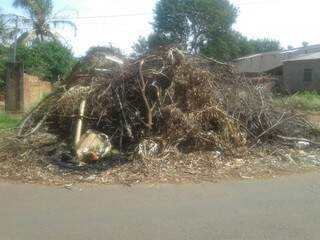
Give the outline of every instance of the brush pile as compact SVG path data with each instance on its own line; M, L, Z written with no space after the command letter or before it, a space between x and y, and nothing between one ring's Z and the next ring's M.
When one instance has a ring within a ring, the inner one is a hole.
M73 140L75 127L79 113L79 108L81 101L86 100L83 132L88 130L104 134L110 139L113 149L122 156L147 158L152 157L168 157L174 150L182 153L209 152L217 151L227 155L239 154L246 151L247 147L260 142L273 142L279 140L279 136L292 137L302 137L309 133L311 127L302 118L291 112L277 111L271 106L271 95L262 88L247 81L238 74L234 72L232 66L205 57L185 54L177 49L168 49L151 53L136 60L130 60L109 51L99 52L82 59L74 69L70 77L52 94L43 101L29 114L21 125L19 135L23 138L52 135L57 136L57 143L65 142L70 147Z

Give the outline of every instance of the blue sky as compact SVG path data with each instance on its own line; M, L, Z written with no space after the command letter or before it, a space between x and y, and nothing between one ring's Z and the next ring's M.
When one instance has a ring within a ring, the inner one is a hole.
M72 9L78 11L77 17L100 16L108 16L134 14L144 14L139 16L105 17L106 18L78 19L74 20L78 27L77 35L75 36L67 29L60 29L60 31L66 38L76 55L83 55L90 46L103 45L110 43L122 49L126 52L130 52L131 47L140 35L145 36L149 34L152 30L151 22L153 18L152 13L157 0L54 0L55 7L55 11L59 11L65 9ZM234 28L250 38L261 38L266 37L280 40L281 44L285 47L291 45L298 47L304 40L312 44L320 43L320 33L319 29L320 21L317 17L320 5L319 0L232 0L230 1L239 8L239 16ZM0 7L5 13L18 11L11 7L13 1L9 0L0 0ZM71 13L72 17L77 15Z

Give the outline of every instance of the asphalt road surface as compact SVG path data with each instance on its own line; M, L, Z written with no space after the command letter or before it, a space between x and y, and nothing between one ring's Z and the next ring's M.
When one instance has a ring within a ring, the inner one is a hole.
M56 240L127 239L147 240L154 239L186 239L269 240L297 240L320 239L320 173L309 174L268 180L233 182L214 184L186 185L141 185L132 187L114 186L75 186L70 190L60 187L51 187L0 182L0 240L41 240L52 239Z

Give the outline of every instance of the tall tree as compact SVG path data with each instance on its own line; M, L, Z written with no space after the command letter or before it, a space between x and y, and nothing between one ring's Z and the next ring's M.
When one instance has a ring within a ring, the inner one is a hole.
M280 50L280 42L272 39L249 39L238 32L233 30L232 26L235 22L237 15L237 9L227 0L159 0L155 9L154 28L154 32L146 38L140 38L133 48L137 56L163 45L175 44L192 53L201 53L221 60L228 61L246 55L262 52Z
M58 16L60 15L53 12L53 0L16 0L13 2L13 6L24 9L25 14L26 15L22 16L11 14L6 15L7 18L10 19L11 23L14 27L18 26L20 33L18 40L19 43L26 43L35 40L41 41L42 42L47 39L53 39L55 40L63 37L55 30L56 27L61 26L66 26L71 27L74 32L76 32L76 26L73 22L68 20L63 16Z
M215 38L220 38L220 36L230 31L232 26L236 19L237 15L237 8L232 5L228 0L160 0L157 4L155 10L155 14L154 29L156 33L165 35L173 42L181 43L187 49L194 53L199 52L201 46L205 45L208 41L212 41Z

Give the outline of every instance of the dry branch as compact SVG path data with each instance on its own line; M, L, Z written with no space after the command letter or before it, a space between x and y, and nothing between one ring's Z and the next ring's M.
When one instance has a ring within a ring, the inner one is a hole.
M151 53L135 61L123 58L121 67L108 57L86 57L82 67L75 69L64 87L45 100L26 118L18 134L25 137L40 132L49 132L54 134L64 141L68 141L77 122L72 116L78 116L80 103L85 96L87 103L84 130L89 129L103 133L110 137L113 146L122 152L132 156L136 155L139 144L147 139L152 140L167 148L174 147L183 152L202 151L213 151L218 150L227 153L239 153L241 149L256 142L273 141L280 135L288 137L299 137L292 129L298 130L305 135L311 129L304 119L291 112L279 112L273 109L270 93L234 72L232 66L204 56L184 55L178 49L170 49Z

